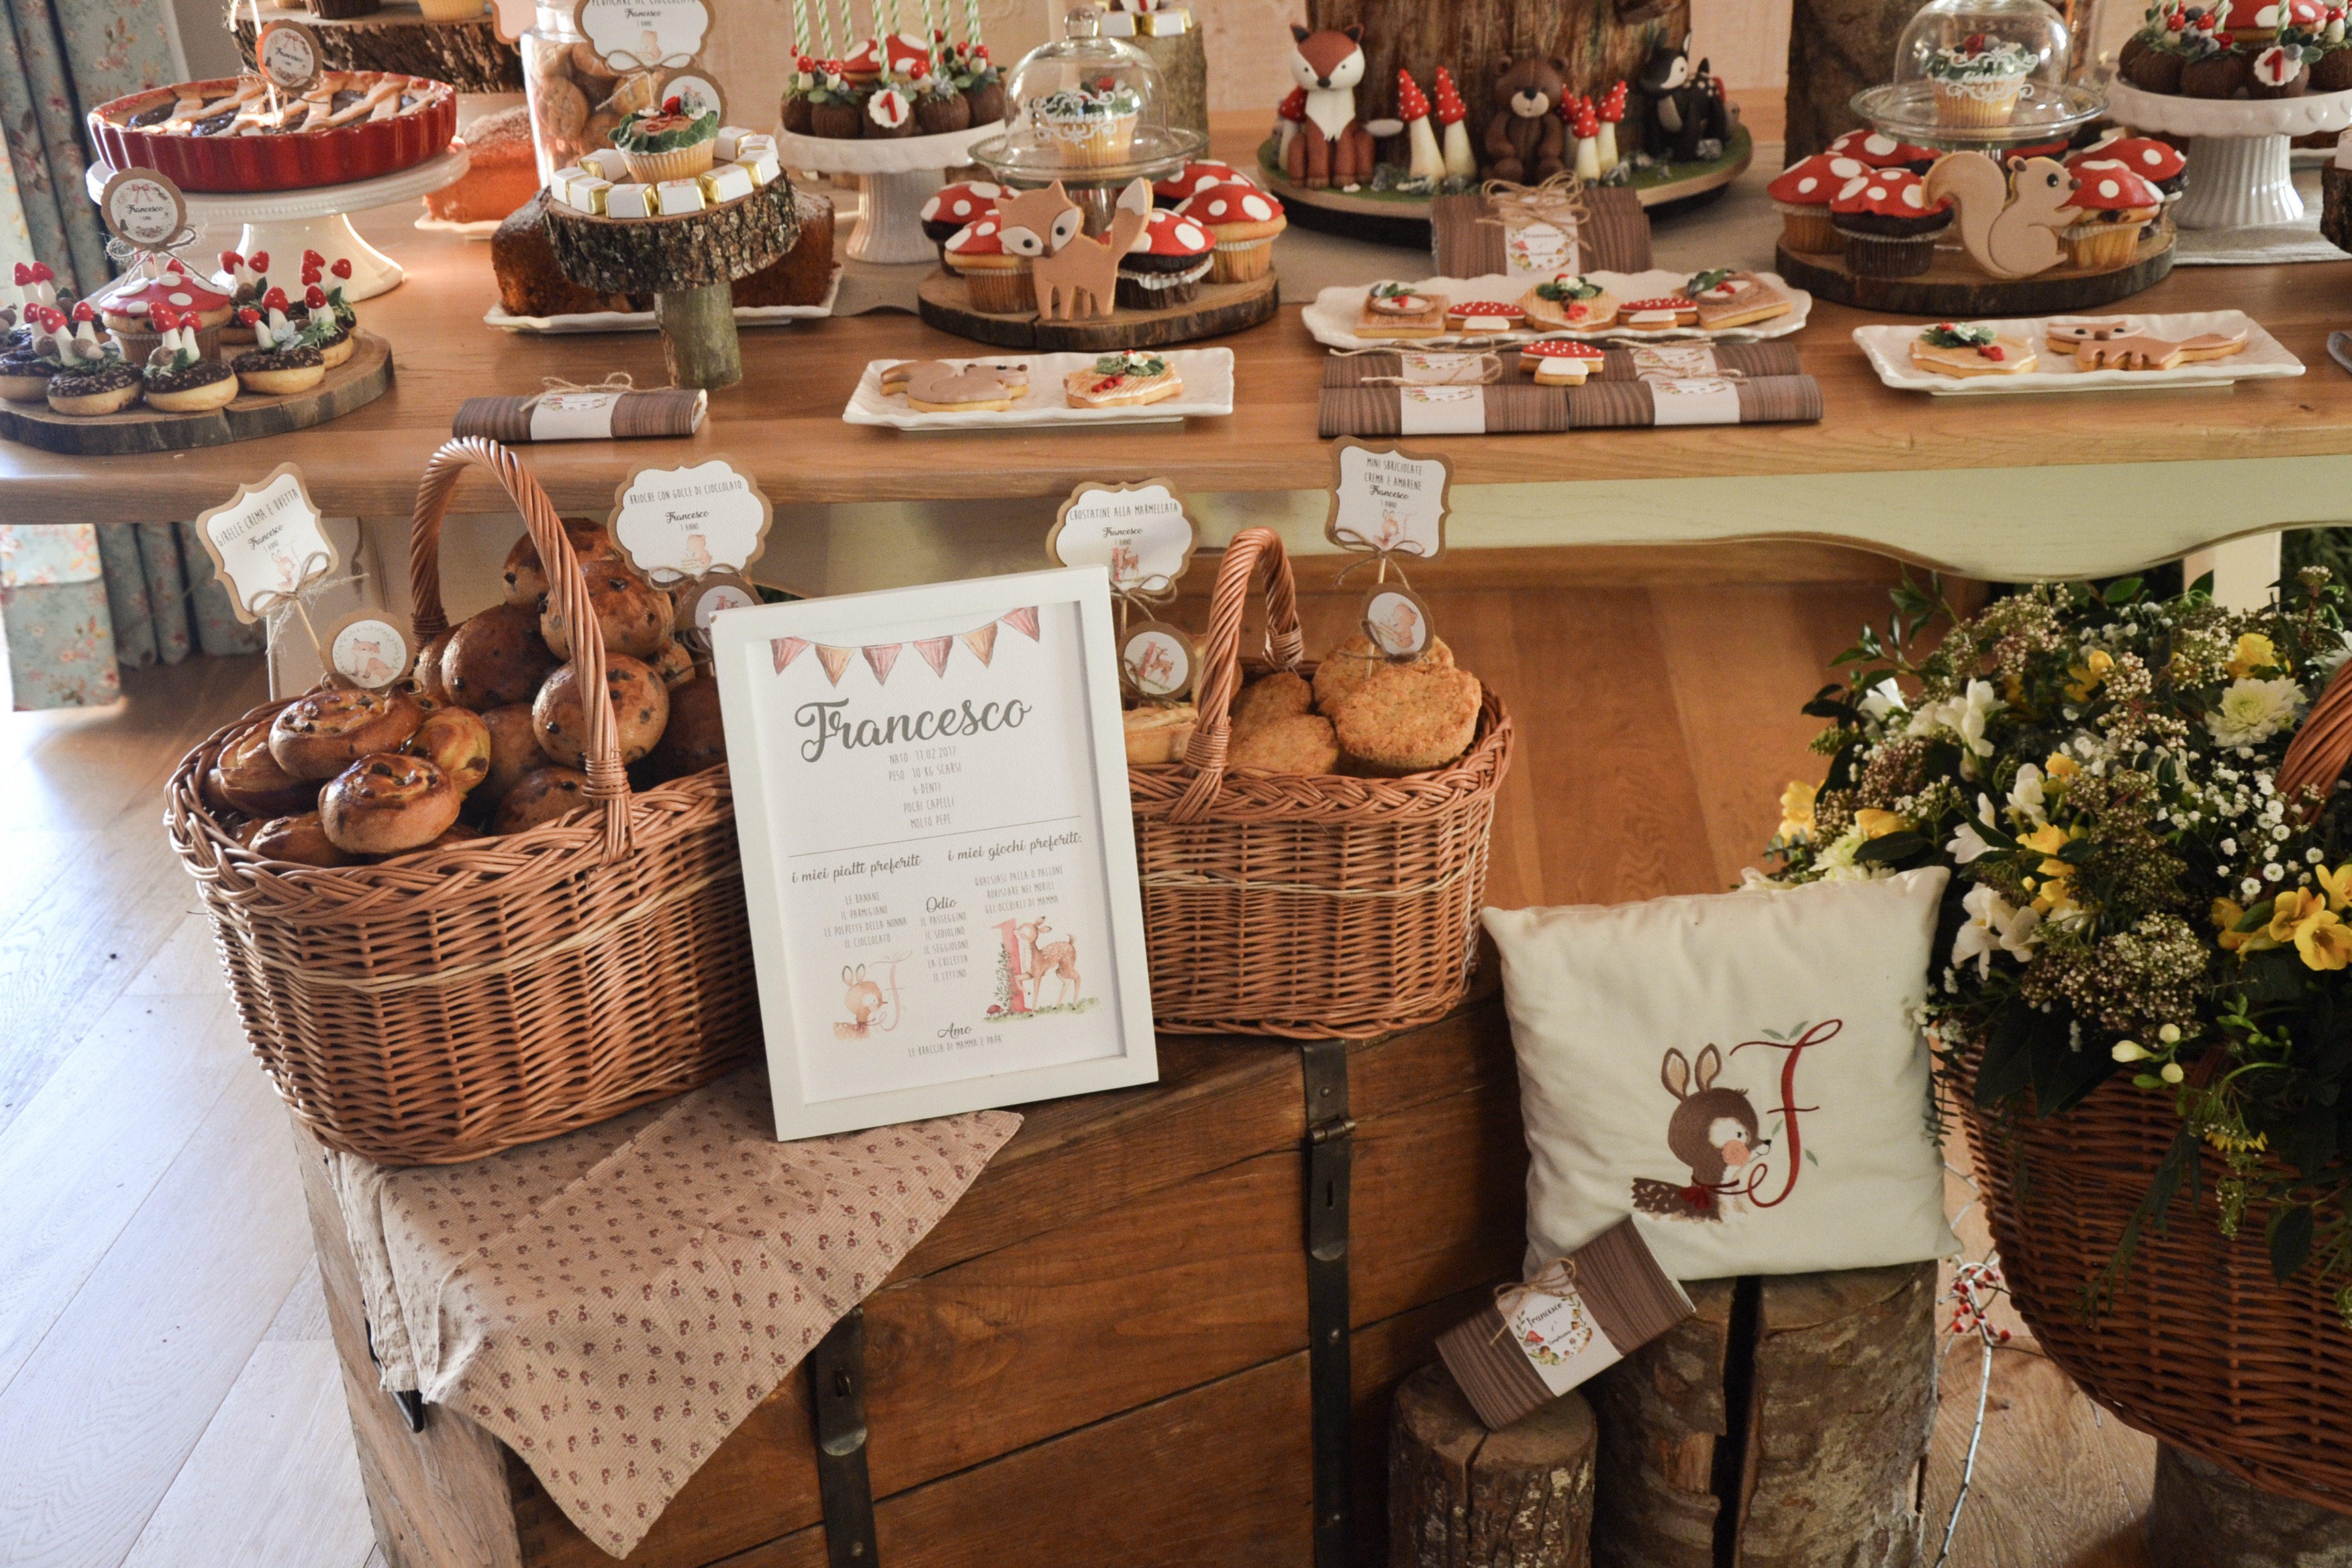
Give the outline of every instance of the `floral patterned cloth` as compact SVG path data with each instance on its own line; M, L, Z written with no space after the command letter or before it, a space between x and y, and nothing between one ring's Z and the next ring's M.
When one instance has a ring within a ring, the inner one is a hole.
M843 1316L875 1289L950 1208L1022 1122L1018 1114L992 1110L793 1142L776 1142L765 1075L747 1069L686 1096L562 1137L462 1165L387 1168L338 1152L327 1161L358 1266L383 1385L459 1407L519 1454L570 1519L606 1552L626 1555L699 1466Z
M0 132L7 144L14 203L31 256L1 259L43 259L55 268L60 290L85 293L112 275L104 252L105 232L83 189L89 160L81 125L85 110L118 96L177 79L166 0L0 0ZM0 242L9 241L16 223L0 223Z
M118 663L136 668L181 661L194 648L215 656L258 653L266 644L262 626L238 622L192 523L131 524L0 524L0 628L5 628L14 706L24 709L103 704L120 696Z

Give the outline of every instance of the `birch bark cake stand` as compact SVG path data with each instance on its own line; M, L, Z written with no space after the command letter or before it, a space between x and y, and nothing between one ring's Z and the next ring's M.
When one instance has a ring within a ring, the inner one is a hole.
M406 170L357 183L284 191L228 194L183 193L190 222L201 227L242 224L238 252L249 256L257 251L291 260L307 249L318 251L330 266L340 259L351 262L352 273L343 289L347 301L364 300L397 288L405 274L398 263L358 236L347 215L390 204L413 201L457 181L469 168L469 153L459 144ZM100 162L92 162L86 173L85 184L94 203L117 171Z
M798 239L798 219L790 180L781 174L768 184L722 206L698 212L639 218L616 218L579 211L550 199L543 220L559 268L576 285L604 293L651 293L673 385L713 390L735 384L742 376L730 282L778 261Z
M872 140L819 138L779 130L775 139L782 166L836 177L856 176L863 191L860 210L845 248L848 258L873 263L898 264L936 261L939 247L921 232L921 205L947 182L945 170L970 165L971 145L1004 132L1001 120L956 132Z
M2114 116L2138 131L2189 137L2185 190L2168 210L2174 225L2184 229L2221 229L2284 225L2300 220L2305 205L2294 185L2290 167L2290 139L2352 128L2352 90L2265 100L2213 100L2151 93L2119 80L2106 89Z

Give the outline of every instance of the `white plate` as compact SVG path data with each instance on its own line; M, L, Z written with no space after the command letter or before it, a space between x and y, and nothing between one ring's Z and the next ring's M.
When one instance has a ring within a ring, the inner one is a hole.
M1469 341L1458 333L1408 340L1360 337L1355 331L1370 285L1325 288L1303 311L1303 320L1317 342L1334 348L1422 349L1448 346L1465 342L1521 342L1541 337L1564 337L1591 341L1753 341L1787 335L1801 329L1809 316L1811 296L1769 271L1754 273L1789 294L1793 305L1790 313L1750 325L1713 331L1695 327L1633 329L1619 326L1574 331L1537 327ZM1433 278L1408 283L1416 291L1444 294L1450 303L1481 300L1518 302L1532 286L1527 279L1494 275L1472 279ZM1633 274L1594 270L1581 275L1603 286L1621 301L1679 295L1691 273L1654 269Z
M898 360L870 361L843 414L845 422L911 431L997 429L1067 425L1150 424L1193 416L1223 416L1232 415L1234 356L1230 348L1161 351L1183 384L1176 397L1150 405L1080 408L1067 405L1061 380L1068 372L1090 367L1099 355L1081 353L1024 353L1013 352L949 360L951 364L1022 364L1029 368L1030 391L1006 410L934 414L910 409L903 395L886 397L880 391L880 373Z
M487 325L509 331L555 334L656 330L654 312L590 312L541 317L510 315L500 306L495 306L482 318ZM814 306L739 306L732 311L738 325L788 324L798 320L830 316L839 290L842 268L836 264L824 299Z
M1892 325L1856 328L1852 334L1885 385L1946 395L2083 392L2120 388L2174 389L2224 385L2236 380L2297 376L2305 374L2305 365L2251 318L2237 310L2157 314L2122 310L2108 312L2076 312L2040 318L1982 321L2000 335L2025 339L2035 350L2039 369L2020 374L1962 377L1924 373L1912 363L1908 347L1924 327ZM2247 346L2237 354L2218 360L2191 362L2162 371L2082 370L2073 356L2051 351L2042 335L2052 322L2120 320L2134 321L2141 331L2159 338L2180 340L2205 333L2247 332Z
M491 238L502 223L502 219L460 221L436 218L428 215L416 217L412 226L420 231L453 234L467 240L486 240Z

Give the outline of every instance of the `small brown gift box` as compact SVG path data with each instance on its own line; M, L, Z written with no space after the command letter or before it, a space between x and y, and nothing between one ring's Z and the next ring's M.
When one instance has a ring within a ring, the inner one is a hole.
M1562 1258L1554 1259L1524 1284L1497 1286L1494 1301L1437 1339L1438 1353L1483 1423L1492 1431L1507 1427L1614 1363L1695 1312L1681 1287L1663 1272L1629 1217Z

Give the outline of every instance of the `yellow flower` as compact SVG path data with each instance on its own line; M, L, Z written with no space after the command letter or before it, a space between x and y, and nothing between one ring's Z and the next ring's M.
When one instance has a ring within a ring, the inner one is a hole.
M2291 939L2306 966L2315 970L2340 970L2352 961L2352 930L2326 907L2326 896L2310 889L2295 889L2278 895L2267 932L2273 942L2283 945Z
M2043 763L2043 772L2047 777L2053 780L2074 776L2082 773L2081 764L2063 752L2053 752Z
M1785 788L1780 798L1781 819L1777 835L1783 842L1810 837L1816 825L1815 807L1818 786L1793 780Z
M2227 898L2216 898L2211 905L2210 918L2218 929L2217 943L2223 952L2237 952L2242 957L2252 952L2268 950L2280 944L2269 936L2266 929L2241 931L2234 929L2246 913L2245 909L2235 901Z
M2348 898L2352 898L2352 863L2336 868L2332 872L2324 866L2314 868L2314 877L2325 890L2328 908L2339 911L2345 910Z
M2095 649L2087 655L2084 664L2069 666L2069 673L2074 679L2063 689L2069 700L2079 704L2088 700L2092 693L2105 679L2114 667L2114 658L2103 649Z
M2242 636L2237 639L2227 672L2235 679L2245 679L2253 676L2256 670L2266 668L2285 671L2291 668L2287 659L2277 652L2272 639L2263 635L2249 633Z
M2209 1145L2224 1153L2263 1152L2267 1150L2267 1134L2255 1133L2250 1137L2242 1132L2216 1127L2207 1130L2205 1140Z
M1908 827L1907 822L1896 813L1874 808L1860 808L1855 813L1855 822L1866 839L1877 839Z

